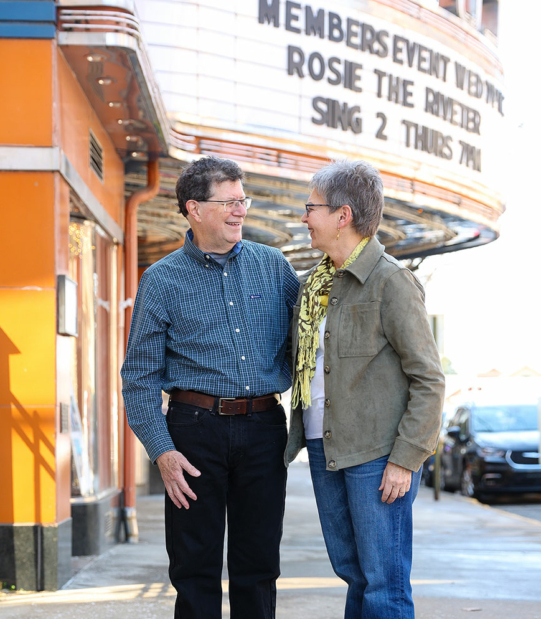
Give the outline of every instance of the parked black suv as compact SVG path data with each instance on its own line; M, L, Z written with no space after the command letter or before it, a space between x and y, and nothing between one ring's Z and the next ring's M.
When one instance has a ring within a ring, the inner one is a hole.
M493 495L497 493L514 493L541 492L541 472L538 397L527 400L519 393L505 397L492 396L480 391L475 393L474 400L458 407L443 432L442 469L442 485L447 490L460 489L463 495L474 497Z

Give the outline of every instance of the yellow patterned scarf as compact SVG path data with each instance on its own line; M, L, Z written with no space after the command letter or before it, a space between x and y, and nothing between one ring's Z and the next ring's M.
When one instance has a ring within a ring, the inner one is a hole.
M326 253L309 278L302 293L298 327L298 344L295 382L293 386L292 405L295 408L301 400L303 410L311 405L311 397L310 384L316 370L316 353L319 346L319 328L327 312L328 298L332 285L333 277L336 269L330 257ZM357 259L369 240L368 236L362 240L340 268L345 269Z

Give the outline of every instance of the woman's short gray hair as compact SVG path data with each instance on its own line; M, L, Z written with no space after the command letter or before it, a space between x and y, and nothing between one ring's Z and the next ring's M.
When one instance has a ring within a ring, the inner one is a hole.
M340 160L333 162L316 172L310 183L310 188L317 191L327 204L333 205L329 210L333 212L344 205L349 205L352 211L353 221L353 226L358 233L364 237L374 237L381 222L384 203L383 184L378 170L364 160L356 161Z

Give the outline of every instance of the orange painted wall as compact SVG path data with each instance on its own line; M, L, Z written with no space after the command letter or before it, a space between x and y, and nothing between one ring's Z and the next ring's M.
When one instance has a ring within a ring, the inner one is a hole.
M71 447L69 434L59 433L59 403L69 402L69 338L56 335L56 276L67 273L70 188L58 172L0 172L0 250L2 254L2 268L0 272L0 469L2 476L0 487L0 523L56 523L70 517L71 471ZM54 41L20 41L0 39L0 88L11 95L0 99L0 144L48 146L59 145L83 180L114 219L123 226L124 180L123 164L89 104L83 92ZM104 148L105 178L103 184L88 166L89 126Z
M2 272L0 282L0 287L19 287L36 286L42 288L51 288L55 286L55 222L53 205L54 199L54 178L52 173L16 172L0 172L0 198L2 206L0 216L0 246L2 250Z
M0 489L0 523L53 523L57 521L56 491L56 368L56 327L54 173L0 172L0 246L2 254L0 278L0 470L3 474ZM0 145L54 146L53 90L54 76L54 41L0 39L0 92L10 94L0 98Z
M70 454L69 435L57 435L57 402L59 393L69 401L65 382L57 371L58 360L57 349L63 345L56 333L56 273L59 266L63 273L67 264L67 230L69 214L69 191L57 172L0 172L0 194L4 207L0 212L0 243L3 267L0 277L0 469L3 473L0 491L0 523L55 523L70 517Z
M124 166L107 134L101 124L61 51L58 50L59 121L60 145L68 158L86 184L116 222L123 226L124 206ZM104 178L103 183L89 166L89 129L90 127L103 148L104 166Z
M22 289L1 287L0 292L0 469L2 473L2 485L0 505L0 523L56 522L55 410L56 406L55 373L56 293L54 289Z
M52 66L53 42L49 40L34 40L0 39L0 93L4 93L0 97L0 144L47 146L52 145L53 120L52 107Z

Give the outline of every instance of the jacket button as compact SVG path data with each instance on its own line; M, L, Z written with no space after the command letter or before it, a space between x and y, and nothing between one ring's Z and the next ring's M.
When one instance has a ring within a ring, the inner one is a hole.
M338 299L335 297L333 297L330 302L331 304L331 305L335 306L338 302Z
M325 431L324 434L324 438L329 439L332 437L332 433L329 431Z
M324 372L327 374L331 373L330 372L330 368L329 366L325 366L324 368Z
M329 339L330 335L330 332L329 331L325 331L324 338L325 339Z
M330 460L328 463L328 467L331 468L336 468L336 462L334 460Z
M344 276L344 270L338 270L337 272L337 276L340 278Z
M331 402L330 401L329 399L325 399L325 406L328 407L329 407Z

